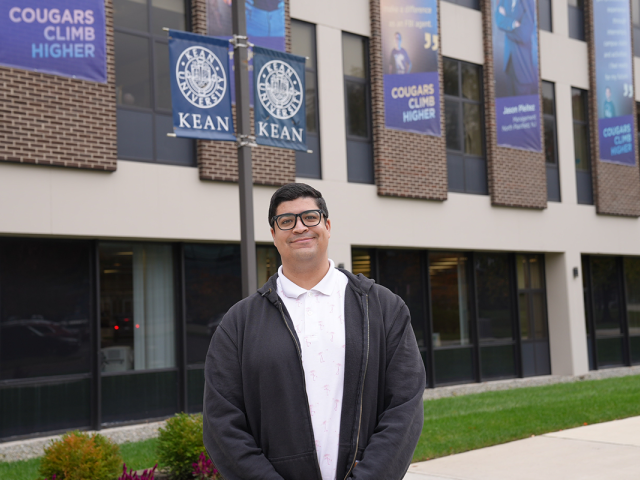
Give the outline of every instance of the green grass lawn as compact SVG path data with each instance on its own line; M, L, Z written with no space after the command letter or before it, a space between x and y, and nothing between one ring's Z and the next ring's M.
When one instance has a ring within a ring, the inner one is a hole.
M569 428L640 415L640 375L626 377L484 393L426 401L424 405L425 413L425 423L413 460L420 461L466 451ZM158 440L150 439L145 441L121 445L121 452L128 467L138 470L152 467L156 462L155 449ZM38 480L39 458L26 461L0 464L0 480Z
M545 433L596 423L640 415L640 376L625 377L483 393L428 401L424 402L425 420L421 436L413 458L415 462L503 443Z

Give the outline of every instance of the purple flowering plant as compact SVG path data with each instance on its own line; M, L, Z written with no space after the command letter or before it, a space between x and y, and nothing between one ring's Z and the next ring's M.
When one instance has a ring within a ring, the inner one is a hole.
M198 461L192 464L193 468L192 474L195 479L202 480L214 480L219 478L219 473L213 464L213 463L204 452L201 452Z

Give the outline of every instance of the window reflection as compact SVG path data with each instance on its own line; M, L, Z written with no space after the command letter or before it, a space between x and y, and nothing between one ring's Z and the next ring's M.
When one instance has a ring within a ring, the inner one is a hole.
M493 342L501 340L509 340L513 339L511 316L511 304L509 291L510 287L508 265L508 258L506 254L492 253L481 253L476 255L476 261L475 265L478 297L478 323L479 335L482 343Z

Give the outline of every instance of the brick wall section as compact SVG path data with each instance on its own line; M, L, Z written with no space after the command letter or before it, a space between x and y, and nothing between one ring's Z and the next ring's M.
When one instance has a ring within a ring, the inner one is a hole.
M254 184L279 186L295 181L295 174L296 164L295 151L269 147L261 146L252 148L253 178ZM197 157L200 180L207 180L231 182L238 182L237 155L237 149L234 142L218 142L197 140ZM192 28L195 33L206 34L207 29L206 6L206 0L192 0ZM287 51L291 51L291 43L289 1L285 5L286 45ZM253 109L252 111L252 135L253 133ZM235 107L233 107L234 115L234 127L235 125Z
M437 137L386 129L384 112L383 69L382 57L380 5L379 0L370 0L371 29L370 50L370 60L375 176L378 194L384 196L403 197L443 201L447 199L448 188L446 154L444 115L441 115L441 137ZM442 69L442 57L439 51L440 93L440 111L444 113L444 103ZM440 16L440 10L438 1L438 19Z
M485 58L484 69L484 104L488 183L492 204L496 206L521 207L536 209L544 209L547 205L546 170L544 152L539 153L516 149L497 146L497 132L495 106L494 75L492 38L492 27L494 2L490 0L482 0L483 28L483 37ZM541 128L542 145L544 145L544 129ZM539 111L542 112L542 103L540 102Z
M77 168L104 171L115 171L117 164L115 83L113 20L112 0L105 0L108 83L103 84L13 68L0 67L0 161Z
M585 28L588 45L590 85L589 100L589 121L591 156L594 198L597 213L602 214L636 217L640 217L640 172L638 164L638 146L637 137L634 132L634 141L636 145L636 166L630 166L620 165L599 161L598 107L596 94L595 59L595 48L593 30L593 16L592 1L588 0L585 4ZM633 105L633 114L636 119L636 105L634 100ZM630 30L633 36L633 25ZM635 71L632 67L632 76Z

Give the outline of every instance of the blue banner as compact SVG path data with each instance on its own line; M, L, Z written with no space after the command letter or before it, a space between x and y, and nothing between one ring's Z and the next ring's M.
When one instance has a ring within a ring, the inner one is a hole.
M254 95L256 99L254 110L254 120L256 140L257 144L303 151L307 151L306 140L305 83L305 58L299 56L255 46L253 49Z
M228 41L180 31L169 30L169 51L171 82L171 90L174 132L177 136L201 139L235 141L229 86Z
M0 5L0 65L104 83L107 81L106 57L105 18L104 0L31 0L27 2L20 0L1 0Z
M541 122L539 80L538 41L537 13L535 0L492 0L493 10L492 35L493 47L493 61L495 81L495 99L497 138L498 146L541 152Z
M601 161L632 166L636 164L635 155L635 126L633 112L634 92L632 71L633 70L630 23L630 6L628 0L593 0L596 89L598 112L599 157Z
M439 46L437 0L380 0L381 10L382 56L384 87L385 121L386 128L436 136L441 136L440 101L440 89L438 69L438 54Z

